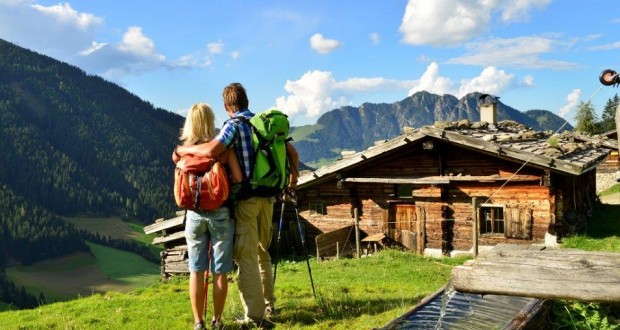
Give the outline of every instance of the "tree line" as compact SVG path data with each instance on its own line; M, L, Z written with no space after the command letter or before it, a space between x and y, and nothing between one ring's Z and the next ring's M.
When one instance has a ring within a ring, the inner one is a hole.
M589 135L602 134L616 129L615 118L617 108L620 103L620 98L617 93L613 97L608 99L604 107L600 119L597 115L594 106L591 101L580 102L575 117L576 122L575 131Z

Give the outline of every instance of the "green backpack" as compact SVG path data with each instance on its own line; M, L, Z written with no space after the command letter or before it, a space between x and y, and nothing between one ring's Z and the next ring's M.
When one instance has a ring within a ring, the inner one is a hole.
M291 140L288 136L289 130L289 125L288 116L282 112L276 109L270 109L263 112L255 114L249 121L244 117L237 117L235 118L250 124L252 131L253 147L255 155L255 165L249 182L251 187L251 195L262 197L270 197L279 195L286 188L289 178L289 169L286 151L286 143Z

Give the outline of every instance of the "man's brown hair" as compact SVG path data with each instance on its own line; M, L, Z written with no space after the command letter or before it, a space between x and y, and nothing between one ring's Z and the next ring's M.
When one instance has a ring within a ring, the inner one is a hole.
M245 89L240 83L234 82L225 87L223 91L223 97L224 103L230 111L236 112L237 110L248 109L249 103Z

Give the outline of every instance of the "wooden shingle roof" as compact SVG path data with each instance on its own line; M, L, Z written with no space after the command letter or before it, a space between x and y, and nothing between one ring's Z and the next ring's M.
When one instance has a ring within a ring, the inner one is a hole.
M573 133L566 132L558 134L551 132L540 132L531 130L524 126L512 121L499 122L495 128L483 122L471 123L466 120L457 122L447 123L438 123L433 126L425 126L419 129L405 129L404 133L396 137L328 165L312 172L303 174L299 179L298 187L302 188L307 185L330 178L339 172L356 167L367 160L377 157L420 141L429 137L503 159L520 163L526 162L534 166L541 167L556 172L572 175L580 175L596 167L610 152L609 143L597 138L582 139Z

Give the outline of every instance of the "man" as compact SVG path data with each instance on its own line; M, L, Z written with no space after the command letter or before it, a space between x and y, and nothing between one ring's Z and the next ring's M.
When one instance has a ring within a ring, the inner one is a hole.
M272 222L274 197L264 197L253 196L236 202L234 209L234 217L236 221L235 238L233 250L233 257L238 265L238 284L241 298L245 312L245 318L241 322L252 323L259 327L268 326L269 321L264 321L265 311L269 314L274 310L275 299L271 266L271 261L268 251L272 235ZM247 122L234 118L242 116L249 120L255 115L248 109L249 103L245 89L240 83L232 83L224 88L223 95L224 105L227 113L231 119L227 120L217 136L209 143L191 146L179 146L175 151L173 158L189 153L199 156L204 156L216 158L229 149L234 147L240 162L245 178L250 178L255 162L255 156L252 146L251 127ZM291 161L293 169L298 168L298 154L292 145L287 144L287 155ZM289 182L289 189L294 189L297 181L297 171L293 170Z

